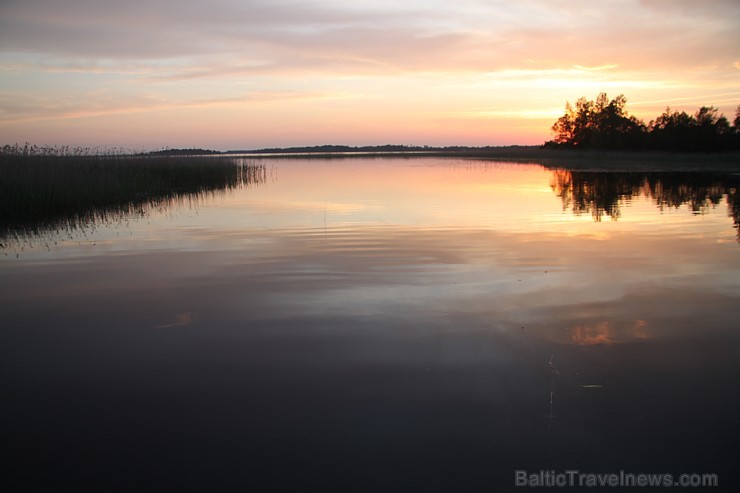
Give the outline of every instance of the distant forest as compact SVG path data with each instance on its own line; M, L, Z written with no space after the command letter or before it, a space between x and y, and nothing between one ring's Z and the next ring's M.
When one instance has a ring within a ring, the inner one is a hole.
M414 145L384 144L385 145L362 146L334 145L324 145L278 148L266 148L247 150L237 150L219 151L204 149L165 149L146 153L150 155L165 156L196 155L206 155L219 154L223 155L236 154L314 154L369 153L373 154L382 153L392 154L397 153L457 153L498 150L505 149L512 152L516 152L523 149L534 148L530 146L515 146L498 147L446 146L442 147L425 145L421 146Z
M601 93L593 102L582 97L573 105L566 103L565 114L556 121L552 128L555 138L545 143L546 148L606 149L613 150L653 150L673 152L720 152L740 149L740 104L737 109L733 124L714 107L701 107L693 116L684 112L672 111L669 107L659 116L647 124L633 116L629 115L626 110L627 99L622 94L609 101L606 93Z

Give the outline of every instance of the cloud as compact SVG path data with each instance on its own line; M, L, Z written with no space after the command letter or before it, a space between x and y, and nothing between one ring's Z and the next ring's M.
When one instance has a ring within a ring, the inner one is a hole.
M0 96L0 123L5 124L74 119L114 115L154 112L177 109L195 109L232 108L236 106L282 104L289 102L310 101L345 98L350 97L342 94L311 92L267 91L252 92L239 97L199 99L170 99L152 96L132 96L120 97L113 93L101 91L88 94L82 99L74 95L52 97L28 93L23 98Z
M259 1L239 2L219 0L206 3L191 1L140 1L122 2L76 0L65 2L10 2L2 6L1 39L4 51L45 52L70 56L124 58L164 58L197 55L207 53L237 53L245 49L264 49L264 45L279 45L318 37L337 29L352 29L394 22L395 17L387 13L359 12L323 6L319 2L310 6L278 1L263 2ZM302 46L292 45L297 50Z
M640 0L639 4L649 9L657 11L663 15L683 16L695 18L697 16L714 18L720 16L740 21L740 4L735 0L715 0L702 2L698 2L693 0Z
M547 66L600 66L617 64L624 67L694 65L705 59L735 61L737 51L734 33L738 9L728 2L700 11L712 21L698 26L694 18L684 15L665 15L665 6L659 2L639 2L626 9L624 3L544 2L527 1L512 5L471 1L459 4L408 2L403 5L325 2L303 3L271 1L238 2L222 0L211 2L134 1L124 2L74 0L65 2L5 2L0 11L0 44L5 52L35 53L70 59L159 60L185 58L200 59L214 55L234 59L242 68L323 70L328 66L352 70L479 70L522 67L524 60L537 61Z

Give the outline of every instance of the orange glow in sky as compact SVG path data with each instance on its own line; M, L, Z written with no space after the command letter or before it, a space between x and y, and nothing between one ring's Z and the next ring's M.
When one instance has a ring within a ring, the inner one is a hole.
M702 105L714 105L731 118L740 99L740 53L737 42L740 4L734 0L699 2L693 0L547 1L543 0L443 2L351 1L216 0L51 1L8 1L0 3L0 133L5 143L22 142L149 149L165 147L201 147L225 150L329 144L366 145L386 144L469 145L539 144L551 137L550 126L563 113L564 103L583 96L593 99L600 92L627 95L629 112L648 121L668 106L692 113Z

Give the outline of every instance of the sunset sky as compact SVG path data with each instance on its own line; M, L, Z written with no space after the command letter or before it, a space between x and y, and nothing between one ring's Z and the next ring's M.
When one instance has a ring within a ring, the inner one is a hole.
M740 98L740 7L738 0L516 0L373 0L240 0L2 0L0 12L0 144L20 142L148 149L168 147L202 147L222 150L324 144L371 145L381 144L476 145L538 144L551 138L550 125L562 114L565 102L606 92L610 97L625 94L629 112L648 121L669 106L692 113L703 105L714 105L732 120Z

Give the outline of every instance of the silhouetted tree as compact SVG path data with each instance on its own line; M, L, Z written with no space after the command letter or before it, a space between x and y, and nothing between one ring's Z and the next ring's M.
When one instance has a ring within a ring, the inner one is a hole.
M609 149L652 149L668 151L694 152L698 151L705 152L740 149L740 105L737 110L733 127L725 116L719 113L717 108L710 106L703 106L692 116L685 112L671 111L670 106L647 126L640 120L628 114L626 110L627 99L622 94L610 101L605 93L601 93L593 102L581 97L573 106L567 101L564 115L558 119L552 127L554 139L546 144L547 147L563 147Z
M697 123L696 138L698 150L703 151L722 150L728 147L728 142L730 131L730 127L729 122L724 115L719 114L717 109L713 107L701 107L694 116Z
M565 115L559 118L552 127L555 136L552 142L559 145L575 145L575 125L575 112L571 106L570 102L566 102L565 111Z
M660 150L683 151L695 151L695 146L692 136L692 128L696 126L694 118L685 112L671 111L670 107L667 107L663 114L649 124L650 140L652 147Z
M565 114L556 121L552 128L555 135L553 143L557 145L581 148L596 148L617 149L643 147L646 141L645 137L646 127L641 121L627 114L626 109L626 99L623 94L610 101L606 93L601 93L594 102L582 97L576 102L575 109L568 101Z

